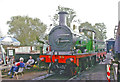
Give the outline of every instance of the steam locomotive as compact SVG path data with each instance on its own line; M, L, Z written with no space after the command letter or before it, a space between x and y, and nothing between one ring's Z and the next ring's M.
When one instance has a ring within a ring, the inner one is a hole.
M98 62L102 61L105 57L106 53L105 48L105 42L99 40L99 41L94 38L95 32L91 30L84 29L82 30L87 30L89 33L90 37L85 36L83 33L80 33L81 31L81 29L79 33L73 31L72 29L65 25L65 15L68 13L66 12L59 12L59 25L54 27L50 32L48 38L49 36L49 53L44 54L39 56L40 60L40 66L43 66L43 62L45 67L46 65L49 69L49 74L52 70L52 72L61 74L63 73L69 75L74 75L82 71L87 69L92 66L93 66Z

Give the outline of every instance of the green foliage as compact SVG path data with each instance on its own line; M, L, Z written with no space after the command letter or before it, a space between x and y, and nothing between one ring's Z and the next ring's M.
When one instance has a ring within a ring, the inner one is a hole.
M34 18L34 19L27 16L12 16L10 21L7 21L7 25L8 24L10 28L8 32L8 34L10 34L14 35L14 37L18 39L21 43L23 45L33 45L37 43L38 38L43 38L44 37L43 34L44 34L46 29L46 25L41 22L40 19L36 18Z
M96 23L96 24L92 26L91 23L87 22L83 23L81 23L79 27L79 29L85 29L87 30L82 30L87 37L90 38L91 38L92 35L90 35L92 34L87 31L89 30L93 30L95 32L95 36L97 40L103 40L107 38L106 35L106 27L104 23Z
M66 17L66 23L68 27L71 27L71 25L70 25L73 21L76 16L76 13L73 9L65 7L58 6L58 9L56 11L58 12L63 11L68 13L68 15ZM59 17L58 14L55 14L52 19L54 27L55 26L59 24L57 23L59 18L57 17Z
M106 27L104 23L96 23L93 27L95 28L96 34L96 38L100 40L103 40L107 38L106 35L107 31L106 33Z
M85 36L88 36L86 37L91 38L92 34L91 36L91 32L88 32L88 30L94 30L94 29L90 23L88 22L84 22L86 23L81 23L81 26L80 24L79 29L83 29L82 32L84 32Z

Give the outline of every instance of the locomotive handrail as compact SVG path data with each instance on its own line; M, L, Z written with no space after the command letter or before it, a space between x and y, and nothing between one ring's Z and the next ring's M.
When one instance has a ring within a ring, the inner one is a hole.
M69 40L58 40L58 43L70 42Z
M74 55L80 55L91 54L91 53L77 53ZM95 53L92 53L93 54L97 54L97 52L93 52Z
M71 34L59 34L59 36L69 36Z
M74 55L83 55L88 54L90 53L77 53Z

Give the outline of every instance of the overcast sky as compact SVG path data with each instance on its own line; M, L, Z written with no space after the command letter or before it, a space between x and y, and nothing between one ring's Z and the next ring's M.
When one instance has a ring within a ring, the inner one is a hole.
M85 22L87 21L93 24L91 25L94 25L96 23L105 23L105 24L107 28L107 35L108 39L114 37L114 28L118 23L118 1L120 0L0 0L0 28L3 34L6 35L9 27L8 26L6 23L12 16L18 16L16 15L26 16L26 15L33 18L37 17L38 18L43 22L49 26L52 22L49 16L53 16L56 12L56 10L59 5L62 6L71 8L75 10L77 15L76 20L77 18L81 20L81 22Z

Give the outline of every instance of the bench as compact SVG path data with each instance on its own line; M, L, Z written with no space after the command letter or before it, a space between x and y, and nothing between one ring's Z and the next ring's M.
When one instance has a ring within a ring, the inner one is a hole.
M20 67L17 73L16 71L14 74L15 77L16 75L16 79L20 79L17 77L20 75L22 75L23 78L23 73L24 75L23 70L25 68L21 67Z
M12 66L11 65L9 66L0 65L0 78L7 76L8 75L2 75L2 70L9 70Z

